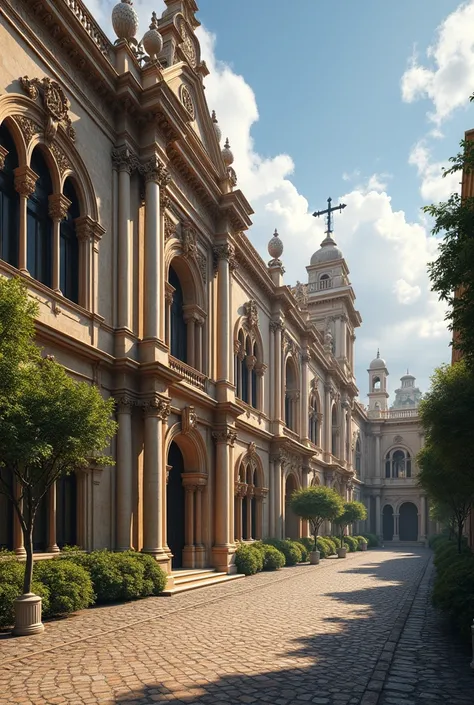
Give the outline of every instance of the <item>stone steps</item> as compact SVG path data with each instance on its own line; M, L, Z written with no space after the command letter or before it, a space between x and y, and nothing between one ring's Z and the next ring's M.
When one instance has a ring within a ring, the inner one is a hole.
M172 572L167 588L161 594L164 596L172 596L184 592L196 589L202 588L245 577L243 574L234 574L230 575L223 572L218 572L213 569L184 570Z

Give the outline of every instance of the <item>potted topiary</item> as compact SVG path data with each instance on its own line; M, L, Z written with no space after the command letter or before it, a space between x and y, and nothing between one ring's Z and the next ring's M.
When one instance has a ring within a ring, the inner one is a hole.
M354 501L344 503L343 510L340 515L335 518L334 523L338 526L340 531L341 547L337 549L338 558L345 558L347 553L347 547L344 542L344 534L347 527L357 521L361 521L367 519L367 512L365 506L360 502Z
M363 551L367 551L368 542L366 538L362 536L358 536L356 537L359 543L359 550Z
M323 521L327 520L332 521L343 511L343 503L341 497L334 489L325 486L303 488L294 492L291 499L291 507L294 512L304 520L309 521L314 539L314 546L309 556L311 565L315 565L319 563L320 557L320 553L317 549L317 542L319 530Z

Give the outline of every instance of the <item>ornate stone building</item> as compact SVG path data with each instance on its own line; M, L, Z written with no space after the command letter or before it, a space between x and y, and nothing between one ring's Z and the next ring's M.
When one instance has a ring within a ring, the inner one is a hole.
M166 569L212 567L231 574L236 541L271 536L298 536L308 528L289 511L288 503L293 489L313 483L333 486L346 498L363 498L370 506L369 526L381 533L381 518L392 500L396 524L401 496L416 502L419 526L416 538L425 536L426 512L414 486L414 457L421 441L413 409L386 411L385 363L371 364L371 405L368 412L358 403L354 372L355 329L361 324L346 262L329 233L307 267L308 283L291 288L283 282L282 243L276 232L269 245L270 262L263 261L249 240L252 208L238 187L229 141L222 143L219 126L205 99L203 81L208 72L195 34L197 6L193 0L167 0L162 18L154 16L141 44L136 41L137 19L130 0L123 0L112 12L117 41L112 45L81 0L6 0L0 6L0 35L2 50L0 110L0 272L5 277L21 276L39 305L37 341L77 379L98 385L104 395L115 397L118 432L111 449L117 465L102 470L94 466L56 484L38 517L34 539L37 552L55 552L65 544L77 543L88 550L104 547L150 552ZM0 543L22 552L21 536L9 507L0 499ZM404 475L395 449L399 447L405 452ZM385 463L399 469L384 477Z

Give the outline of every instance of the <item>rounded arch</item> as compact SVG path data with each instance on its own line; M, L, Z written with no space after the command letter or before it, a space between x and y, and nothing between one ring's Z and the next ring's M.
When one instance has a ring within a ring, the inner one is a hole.
M235 322L233 332L233 340L238 341L243 337L244 346L246 346L247 339L249 338L253 346L256 345L257 350L252 350L252 354L256 356L259 362L264 362L264 349L262 336L258 325L249 330L248 329L246 323L247 320L245 315L240 315Z
M165 437L165 456L166 458L173 442L178 446L183 456L185 471L199 472L208 475L207 453L204 440L198 431L194 429L185 434L182 432L181 423L177 422L167 429Z
M417 503L410 500L406 500L401 502L398 508L399 536L400 541L418 541L418 523L419 509Z
M5 121L12 133L17 149L20 166L30 166L31 153L36 146L41 145L46 155L46 159L50 169L55 193L62 193L64 182L69 177L74 177L77 183L76 188L81 206L81 214L86 214L95 222L99 222L98 203L90 173L74 143L65 135L60 127L56 135L53 149L47 144L42 136L43 132L44 112L40 105L26 96L15 93L0 96L0 124ZM25 133L18 121L24 118L33 122L32 128L37 130L28 141L25 137Z
M257 452L244 451L239 456L234 466L234 481L246 482L248 480L242 478L242 469L244 470L245 478L247 478L247 468L250 466L252 470L252 480L257 479L258 482L252 482L257 487L265 487L265 475L262 461Z
M170 268L172 267L179 279L183 289L185 305L196 304L204 311L205 305L205 294L201 275L194 259L187 258L183 256L180 242L174 239L170 241L165 249L165 275L166 281L169 281Z
M394 536L395 525L394 518L394 510L392 504L388 502L385 502L382 509L382 529L383 539L386 541L392 541Z

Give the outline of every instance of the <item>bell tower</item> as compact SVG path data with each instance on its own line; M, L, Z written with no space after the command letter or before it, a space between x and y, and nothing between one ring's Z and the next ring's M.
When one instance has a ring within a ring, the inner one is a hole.
M389 374L385 361L381 357L378 349L376 358L371 362L368 370L369 376L369 412L381 412L388 410L388 401L389 395L387 389L387 378Z

